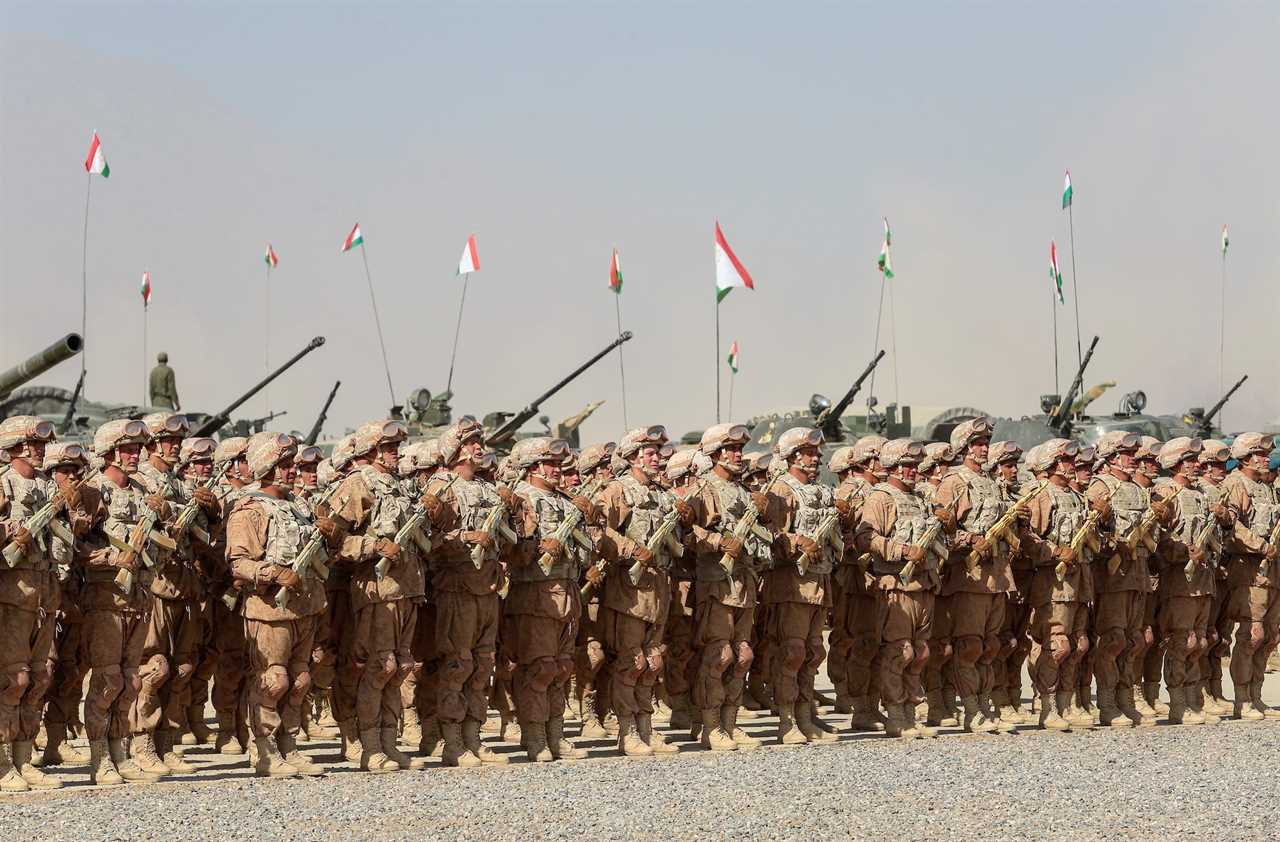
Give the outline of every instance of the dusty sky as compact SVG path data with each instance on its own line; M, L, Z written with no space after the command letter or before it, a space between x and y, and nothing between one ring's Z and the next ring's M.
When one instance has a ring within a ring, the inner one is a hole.
M630 423L665 422L674 432L707 425L713 413L713 222L718 218L758 290L732 293L722 306L721 361L732 338L742 345L735 415L803 405L814 390L839 395L872 354L882 215L894 225L899 397L915 405L969 404L1000 414L1029 412L1052 384L1047 244L1057 238L1070 297L1059 313L1064 389L1076 354L1067 220L1059 205L1063 168L1072 168L1082 333L1103 335L1088 381L1118 380L1103 409L1128 389L1145 388L1153 411L1170 412L1216 399L1221 223L1229 223L1227 377L1252 376L1227 413L1229 428L1262 425L1280 414L1275 361L1280 212L1274 150L1280 119L1271 102L1280 79L1280 9L1262 4L690 4L69 4L0 2L0 360L6 364L78 326L86 151L91 129L99 129L113 175L93 181L88 253L90 398L135 401L142 395L140 273L153 273L150 349L170 352L187 409L219 409L263 371L265 241L281 255L272 283L272 353L277 362L319 333L330 341L272 387L272 408L289 410L288 427L308 428L334 378L343 380L330 431L385 413L388 400L360 258L338 250L353 222L362 224L397 392L444 386L460 285L453 273L466 235L478 234L481 269L470 284L455 383L456 411L515 409L612 339L615 303L605 287L611 247L623 255ZM542 408L555 419L575 413L590 399L608 399L583 430L587 439L617 436L622 424L616 363L606 360ZM79 367L65 363L41 381L71 387ZM892 377L882 375L878 392L892 399Z

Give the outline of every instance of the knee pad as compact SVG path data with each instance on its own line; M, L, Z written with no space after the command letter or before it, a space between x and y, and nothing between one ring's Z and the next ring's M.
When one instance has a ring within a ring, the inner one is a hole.
M1082 634L1075 640L1073 649L1076 655L1081 658L1089 652L1091 645L1088 635Z
M733 649L727 641L723 641L719 645L708 648L707 653L711 665L717 672L721 672L729 666L733 661Z
M753 649L748 641L739 641L736 645L736 659L735 672L739 675L745 675L753 662L755 657Z
M30 673L31 679L30 684L27 690L27 694L42 698L52 684L53 680L53 662L46 662Z
M1246 644L1249 650L1253 651L1262 646L1266 639L1266 633L1262 623L1249 623L1248 636Z
M970 636L959 638L955 646L955 652L956 658L960 661L971 665L976 663L983 653L983 644L981 638Z
M15 664L8 667L4 689L0 694L0 700L11 706L16 706L26 692L31 682L30 669L24 664Z
M310 690L312 686L312 676L309 670L305 670L300 672L296 673L289 691L289 697L291 701L296 703L304 698Z
M276 665L268 667L259 677L259 684L260 690L265 697L272 702L278 701L289 690L289 679L286 667Z
M988 637L983 638L983 648L980 657L980 661L984 663L989 663L995 660L999 656L1002 649L1002 640L997 636L993 635Z
M806 646L803 640L788 638L782 642L781 651L781 666L788 672L797 672L805 660Z
M921 640L913 642L912 646L913 654L910 662L912 666L921 665L925 664L930 658L931 651L929 641Z
M662 650L660 649L646 656L647 668L648 673L655 677L662 674L664 667L664 659Z
M585 654L587 665L592 672L597 672L603 665L607 659L606 653L602 644L596 640L590 640L585 647Z
M1056 634L1051 636L1050 641L1050 650L1051 656L1054 662L1059 665L1065 662L1071 653L1072 649L1070 640L1064 635Z
M1102 633L1099 639L1099 648L1101 652L1109 656L1115 656L1123 651L1128 642L1127 637L1122 629L1108 629Z
M195 671L195 663L183 663L178 665L175 673L173 677L175 684L179 683L184 684L189 681Z
M913 660L915 651L910 640L904 640L902 641L892 642L887 644L883 656L888 658L893 664L899 668L903 668Z
M139 678L145 683L150 683L157 686L162 684L168 679L170 672L168 661L162 654L156 654L140 665L138 670Z

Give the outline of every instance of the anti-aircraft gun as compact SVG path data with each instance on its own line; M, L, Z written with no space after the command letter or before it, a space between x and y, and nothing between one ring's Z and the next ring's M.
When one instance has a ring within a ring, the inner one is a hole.
M625 331L603 349L516 413L491 413L485 417L485 427L493 425L493 429L485 435L486 444L501 449L509 449L516 438L516 434L520 427L537 415L540 405L550 398L592 366L615 349L633 337L632 331Z
M56 365L72 357L83 350L83 339L78 333L70 333L17 365L0 373L0 401L8 397L13 390L36 378ZM0 411L0 418L4 413Z
M841 399L831 406L825 397L815 394L810 402L811 408L815 408L827 404L815 414L815 424L822 430L827 441L840 441L844 439L841 417L859 392L864 382L872 373L886 352L881 349Z
M198 426L193 435L198 436L209 436L221 429L230 422L231 413L251 398L285 371L289 369L303 357L325 344L325 337L317 336L310 341L304 348L220 412L210 417Z
M1171 435L1187 435L1204 439L1209 438L1217 438L1223 432L1214 426L1214 418L1223 408L1226 403L1245 382L1248 378L1246 373L1207 411L1201 407L1191 407L1183 417L1169 421Z

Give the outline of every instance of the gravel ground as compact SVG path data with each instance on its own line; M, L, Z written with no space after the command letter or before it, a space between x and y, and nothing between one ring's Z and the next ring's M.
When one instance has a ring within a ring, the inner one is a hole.
M845 735L838 745L789 747L717 755L690 748L673 758L630 760L615 757L606 741L591 742L592 758L582 763L536 765L522 762L470 771L440 768L375 776L351 772L345 765L323 779L277 781L253 779L241 758L214 756L207 747L187 751L199 774L172 782L95 791L84 785L84 770L64 770L70 786L58 792L0 799L1 828L24 825L43 839L217 839L223 842L279 837L318 839L441 837L448 839L693 839L711 836L736 839L814 838L1007 839L1011 838L1146 839L1165 837L1242 840L1276 838L1280 809L1274 759L1280 751L1280 723L1225 723L1213 726L1049 734L1026 729L1004 736L948 734L937 740L906 742L868 735ZM772 734L774 719L743 722L757 737ZM333 753L332 742L316 742L304 749L322 758Z

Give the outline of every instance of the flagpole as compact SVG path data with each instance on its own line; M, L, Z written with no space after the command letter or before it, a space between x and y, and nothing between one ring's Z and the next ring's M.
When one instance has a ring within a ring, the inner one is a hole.
M628 421L627 398L627 394L622 346L619 345L618 352L620 375L622 394L622 408L624 424L624 432L630 429ZM615 290L615 307L618 335L622 336L622 323L620 309L620 292Z
M731 372L730 381L730 386L728 402L728 411L729 417L733 417L734 388L736 380L736 372Z
M1079 305L1078 285L1074 247L1073 202L1067 205L1069 220L1069 233L1072 267L1073 295L1075 314L1075 325L1077 345L1078 367L1082 364L1082 350L1080 334Z
M451 393L451 386L454 369L462 319L470 272L463 274L464 280L464 285L461 295L451 357L446 389L447 392Z
M1059 357L1058 334L1058 326L1056 314L1057 301L1056 296L1056 291L1051 283L1051 299L1053 334L1054 389L1054 395L1060 395L1059 388Z
M716 368L715 369L715 402L716 406L715 415L717 424L721 423L721 408L720 399L721 389L720 382L721 376L719 364L720 342L720 327L719 312L720 300L718 294L715 303L715 351L714 355Z
M891 346L891 351L893 358L893 374L894 404L899 405L898 376L898 371L896 349L896 322L894 306L894 297L893 288L889 286L890 318Z
M271 308L270 287L271 267L268 253L265 288L265 318L264 357L264 371L270 372L270 366L269 341L271 333ZM269 385L264 388L264 396L266 407L265 415L271 415L270 389Z
M148 343L148 316L149 310L148 305L144 299L143 341L142 368L144 376L144 392L142 406L150 406L149 385L149 379L147 375Z
M81 337L83 343L87 336L87 238L92 178L92 173L87 173L86 197L85 206L82 245L82 324ZM87 347L80 353L81 369L80 375L83 380L85 375L87 362ZM85 386L81 385L81 398L85 396Z
M362 258L375 321L388 388L392 407L396 405L395 397L389 367L375 296L368 265L366 251L362 240L360 244Z
M1226 249L1224 248L1222 254L1220 294L1220 336L1219 359L1219 382L1218 393L1223 395L1224 383L1224 362L1225 334L1225 294L1226 272ZM1225 425L1222 419L1223 413L1221 409L1218 416L1218 426L1225 430Z
M884 295L886 280L882 271L881 276L882 283L880 292L874 341L872 354L875 355L879 348L879 339L883 306ZM874 395L876 371L873 367L871 375L871 380L868 392L867 405L868 408L867 417L868 428L870 425L870 415L874 405Z

